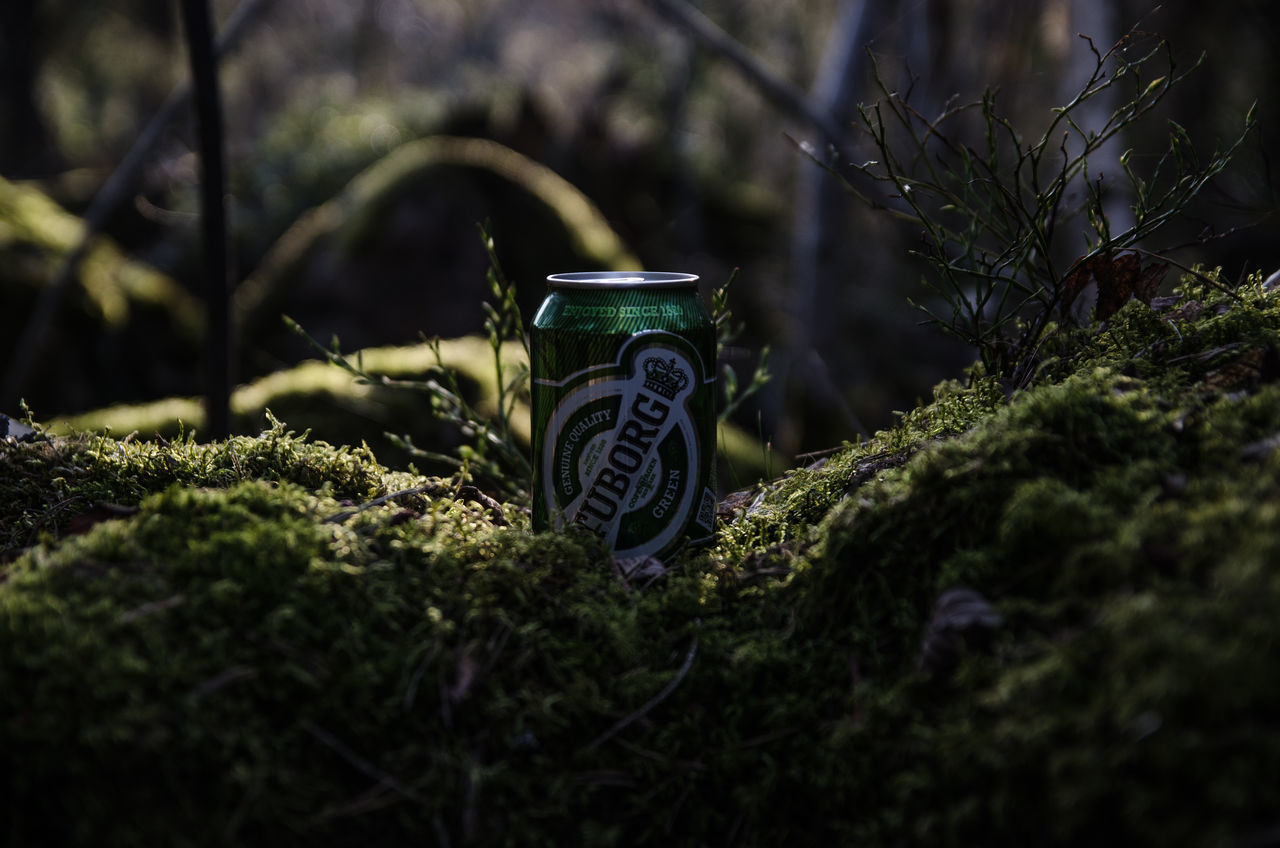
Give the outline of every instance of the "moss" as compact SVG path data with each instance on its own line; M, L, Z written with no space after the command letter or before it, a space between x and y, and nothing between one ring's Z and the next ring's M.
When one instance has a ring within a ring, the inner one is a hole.
M462 443L463 435L430 414L430 400L424 392L359 383L347 372L320 360L309 360L237 387L230 396L233 432L258 433L272 414L330 444L367 444L385 466L403 468L415 464L423 473L451 473L453 466L412 455L386 434L409 435L415 444L432 446L432 450L446 452ZM369 373L402 381L425 380L441 367L453 372L478 413L495 416L498 399L498 389L490 341L478 335L414 345L370 348L354 354ZM47 429L60 434L90 431L173 439L184 433L198 434L204 428L205 412L201 399L179 396L142 404L119 404L50 421ZM737 481L760 479L772 460L765 447L733 423L723 423L719 429L722 478ZM531 438L527 398L518 398L511 417L514 438L527 448ZM506 378L526 362L523 350L516 342L507 342L501 351Z
M98 503L135 505L145 496L171 486L224 487L247 480L287 482L324 490L338 498L363 500L387 493L387 487L412 478L390 472L378 465L367 449L335 448L327 444L305 442L277 422L257 437L237 437L221 443L198 443L189 435L176 440L142 441L85 435L41 440L30 444L6 447L0 477L0 499L4 504L4 547L0 555L10 559L44 532L55 537L68 526L72 518Z
M431 416L428 398L422 393L358 383L348 373L323 361L311 360L237 387L231 395L232 429L249 434L260 430L271 413L331 444L367 443L387 465L405 467L413 458L384 434L409 434L417 443L435 445L439 451L461 442L461 435ZM180 433L203 430L205 419L203 403L199 398L170 398L145 404L123 404L90 411L51 422L50 429L57 433L96 431L174 438ZM453 371L479 410L491 414L496 406L497 390L489 341L476 336L442 341L439 348L443 366ZM401 380L425 379L438 366L432 345L424 343L411 346L374 348L358 353L369 372ZM515 419L525 425L516 435L528 443L527 404ZM446 465L422 463L424 470L435 473L447 472ZM516 362L516 351L509 345L505 355L508 362Z
M1056 335L1035 383L1008 395L989 379L947 384L894 428L759 488L728 511L716 544L626 581L591 536L529 533L519 508L491 509L448 481L387 472L367 451L306 442L277 424L260 436L207 446L186 438L163 444L79 436L2 447L6 551L0 585L0 811L13 844L409 844L709 844L1024 845L1246 843L1275 827L1271 772L1280 750L1280 685L1273 673L1280 560L1280 386L1264 355L1280 324L1271 296L1234 299L1199 290L1161 313L1131 304L1106 326ZM958 584L982 593L1003 619L983 640L929 623L939 591ZM140 508L73 533L72 515L103 499ZM922 641L957 637L950 673L922 664Z

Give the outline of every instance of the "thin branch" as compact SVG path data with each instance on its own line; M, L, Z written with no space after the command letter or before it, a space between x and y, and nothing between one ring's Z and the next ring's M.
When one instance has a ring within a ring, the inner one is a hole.
M769 100L793 116L820 131L827 142L839 150L846 148L848 133L828 116L814 107L801 89L773 73L757 60L745 47L699 11L684 0L639 0L657 14L679 27L702 47L729 63Z
M420 486L396 491L334 514L324 519L321 523L341 523L362 512L400 497L421 494L427 494L437 498L455 494L449 486L439 483L430 483Z
M303 730L339 755L344 760L363 774L392 789L404 797L421 805L425 805L425 799L417 792L394 776L377 767L356 753L335 736L309 719L304 719L299 723Z
M699 640L694 636L683 663L673 679L657 694L638 709L623 718L587 745L586 750L593 750L616 735L631 724L642 718L671 695L683 680L691 668L695 658Z

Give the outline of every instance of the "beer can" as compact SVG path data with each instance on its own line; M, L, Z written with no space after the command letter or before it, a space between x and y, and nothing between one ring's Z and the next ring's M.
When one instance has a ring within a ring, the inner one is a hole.
M580 525L601 534L619 560L668 556L684 544L706 540L713 534L716 510L713 476L715 453L715 328L698 289L696 275L667 272L589 272L549 275L547 292L530 329L533 456L533 523L536 530Z

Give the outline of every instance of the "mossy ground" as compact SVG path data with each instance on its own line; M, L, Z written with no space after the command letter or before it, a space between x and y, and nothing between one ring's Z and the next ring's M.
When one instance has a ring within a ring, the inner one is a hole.
M1178 303L1128 306L1102 328L1056 334L1033 386L1008 395L989 377L945 386L893 429L732 501L715 546L683 555L662 574L625 581L591 537L528 533L526 515L447 482L386 471L368 451L308 442L279 427L217 445L75 436L2 447L3 561L0 570L0 820L10 844L269 844L912 845L1249 844L1276 831L1275 770L1280 758L1280 676L1275 671L1280 596L1279 305L1255 285L1230 296L1187 284ZM983 593L1003 620L981 640L956 632L954 669L920 669L921 646L938 593L959 584ZM91 505L138 505L137 513L92 523Z

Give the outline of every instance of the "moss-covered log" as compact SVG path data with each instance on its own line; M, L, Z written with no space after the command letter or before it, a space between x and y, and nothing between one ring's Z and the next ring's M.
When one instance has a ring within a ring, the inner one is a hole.
M1100 328L1055 334L1032 386L1008 394L990 377L946 385L893 429L726 502L716 544L625 580L590 536L529 533L523 511L451 482L386 471L368 452L301 440L280 427L217 444L61 437L4 445L0 475L0 820L10 844L897 845L1263 844L1276 830L1274 765L1280 758L1280 622L1280 301L1256 284L1228 295L1188 282L1175 303L1129 304ZM957 585L972 589L967 616L934 601Z
M11 182L0 177L0 338L0 376L15 395L2 401L8 405L23 397L37 409L82 409L107 402L109 398L138 397L147 381L138 375L151 373L153 391L177 391L199 361L203 313L202 305L168 276L127 256L113 240L97 235L90 242L67 291L60 296L51 292L61 266L75 250L84 230L84 221L69 213L33 184ZM61 306L32 350L19 350L19 343L43 299L54 297ZM30 373L14 373L14 362L26 358L31 361Z
M394 469L412 465L427 474L449 473L457 465L417 455L406 449L399 437L405 436L437 453L450 453L465 441L464 433L432 414L430 396L422 391L355 380L349 373L321 360L308 360L238 387L231 395L232 430L238 433L258 432L272 416L288 422L292 428L333 444L366 444L383 464ZM499 394L491 341L478 335L409 345L365 349L349 356L371 374L403 382L422 381L448 371L477 412L491 419L496 417ZM51 421L48 430L58 434L92 431L126 437L174 439L191 432L198 438L205 427L204 405L197 397L173 397L148 403L114 405ZM755 479L778 466L767 447L730 421L719 425L719 478L732 484ZM514 442L528 450L531 438L527 400L522 396L515 405L512 422ZM518 343L508 341L500 351L505 375L527 364L527 355Z

